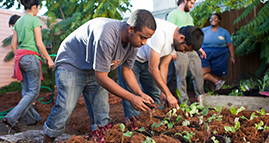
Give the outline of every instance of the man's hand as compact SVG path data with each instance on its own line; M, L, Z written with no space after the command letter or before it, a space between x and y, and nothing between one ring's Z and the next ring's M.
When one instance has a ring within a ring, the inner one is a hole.
M154 103L154 101L151 97L144 93L143 92L140 96L144 99L150 102L150 103Z
M130 103L135 110L140 111L146 111L151 109L143 103L151 104L150 103L150 101L148 101L139 96L135 96L134 98Z
M200 54L200 57L206 59L206 55L205 51L201 48L198 50Z
M166 95L162 92L161 91L160 98L161 103L164 107L168 107L168 103L166 99Z
M178 106L178 101L177 100L173 95L167 96L162 92L160 96L160 100L162 104L164 104L165 107L177 108Z

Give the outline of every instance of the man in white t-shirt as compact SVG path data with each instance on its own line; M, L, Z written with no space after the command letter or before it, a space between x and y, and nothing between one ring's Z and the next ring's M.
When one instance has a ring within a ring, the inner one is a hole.
M162 102L165 103L165 106L176 108L178 105L178 101L172 94L166 85L167 81L168 66L170 62L175 51L185 52L194 50L198 51L201 46L203 41L203 33L199 27L190 26L179 28L176 25L164 20L160 19L156 19L157 28L155 32L151 38L147 41L146 45L142 46L138 51L137 55L136 60L132 69L136 77L139 82L142 89L147 95L151 96L155 103L159 104L160 107ZM141 113L133 109L131 105L127 101L123 100L123 104L125 117L137 116ZM120 67L118 70L118 75L119 85L126 89L130 91L123 78Z

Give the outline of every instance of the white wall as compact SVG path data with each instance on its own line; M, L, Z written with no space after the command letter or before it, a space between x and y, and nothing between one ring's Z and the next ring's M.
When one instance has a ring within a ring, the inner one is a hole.
M13 74L14 64L14 60L12 60L8 62L4 62L4 59L7 54L7 53L11 51L11 47L10 46L4 47L2 47L2 41L9 36L13 34L12 28L8 25L9 18L14 14L21 15L19 16L23 15L23 13L15 12L0 8L0 40L1 44L0 49L0 87L10 84L12 81L16 81L16 80L12 78Z

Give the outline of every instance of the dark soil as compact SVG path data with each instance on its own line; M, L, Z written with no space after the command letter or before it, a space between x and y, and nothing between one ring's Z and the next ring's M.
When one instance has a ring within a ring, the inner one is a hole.
M189 142L196 143L213 143L213 137L221 143L226 143L228 139L232 143L241 143L245 142L256 143L265 143L269 133L269 130L259 130L255 128L255 124L259 124L263 120L264 126L269 126L269 115L261 115L253 111L241 111L238 115L234 115L227 109L222 109L220 113L214 110L209 110L208 113L203 116L203 123L199 118L204 114L195 114L192 116L188 115L180 109L176 111L176 114L168 119L167 113L171 110L167 108L163 110L158 109L154 109L149 112L144 112L136 119L124 120L123 110L121 101L117 103L110 105L110 112L111 122L114 126L106 131L102 132L103 136L106 140L105 142L118 143L122 142L122 138L124 143L137 143L152 139L157 143L185 143ZM74 143L87 142L97 142L100 140L91 141L91 122L83 99L78 101L78 104L67 125L65 133L73 135L70 139L62 142ZM21 98L21 93L11 93L9 94L4 94L0 95L0 111L4 111L12 107L16 106ZM44 104L40 102L36 101L35 107L41 116L42 117L47 118L54 103ZM234 133L225 131L224 126L235 126L235 118L245 116L248 119L239 119L240 125L239 130ZM42 130L44 122L33 126L22 125L24 130ZM4 135L9 134L9 130L4 123L0 123L0 135ZM124 136L119 125L124 122L126 128L124 132L130 131L133 133L131 137ZM41 93L39 98L44 97L43 101L49 101L51 98L51 94L47 93ZM169 123L174 123L172 127L168 128L168 125L160 123L166 118ZM191 137L189 141L186 138L189 133L195 133ZM193 95L189 97L192 103L196 101ZM257 117L251 120L250 117L253 112ZM18 123L23 124L26 122L23 117ZM218 117L222 116L219 121L211 117ZM177 116L181 116L181 121L177 120ZM181 132L182 136L174 134ZM145 131L141 130L138 130L144 127ZM10 133L16 133L12 129ZM189 124L183 126L187 121Z
M73 112L71 117L67 125L65 133L73 135L83 135L88 133L91 132L91 121L87 111L85 103L83 97L81 97L74 111ZM51 93L40 93L40 94L35 103L34 108L37 110L41 117L45 118L45 122L54 104L54 102L53 101L48 104L45 104L41 103L42 102L46 102L50 101L52 97ZM2 112L16 106L20 100L21 98L21 93L19 92L14 92L16 93L0 94L0 112ZM120 123L124 121L124 116L122 104L123 103L119 102L118 103L110 105L110 112L111 122L114 124ZM25 118L22 118L19 120L20 126L24 130L42 130L43 128L44 122L38 123L37 125L27 126L26 125ZM11 129L9 134L9 129L4 123L0 122L0 135L4 135L16 133L16 131L12 130ZM39 102L38 103L38 99L42 98L43 96L43 99Z

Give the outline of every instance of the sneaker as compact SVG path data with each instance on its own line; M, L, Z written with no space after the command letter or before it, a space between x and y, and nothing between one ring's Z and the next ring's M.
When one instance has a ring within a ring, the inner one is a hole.
M224 85L225 81L224 80L220 80L216 83L215 87L215 91L220 90L218 89L222 89L220 88Z

